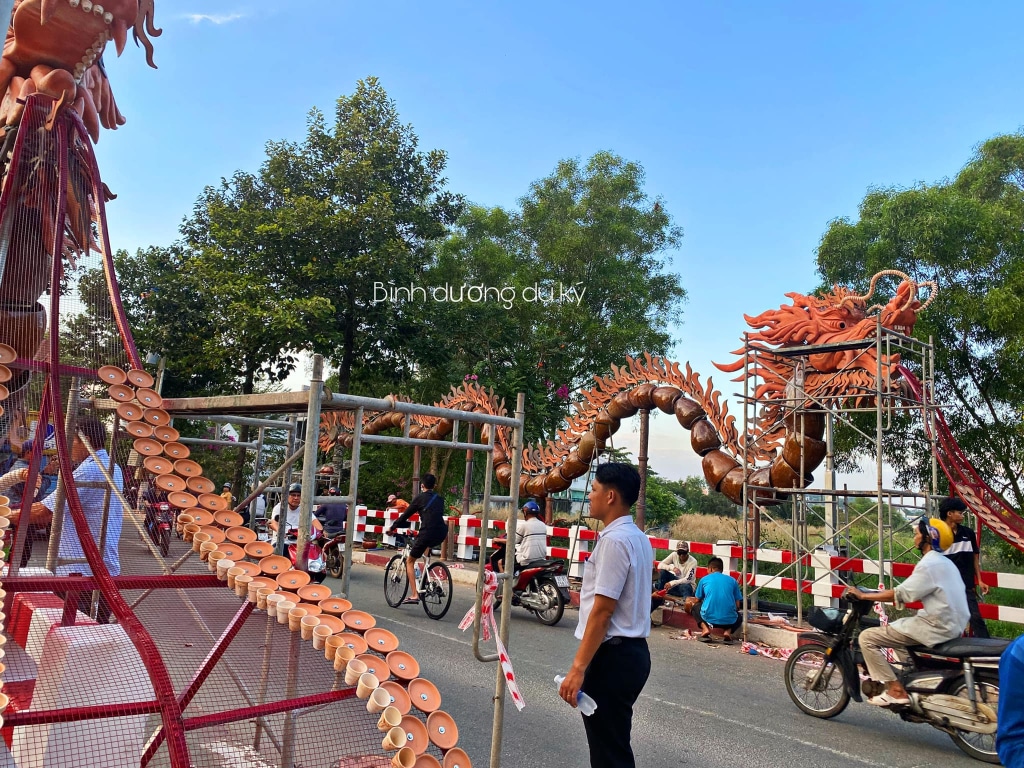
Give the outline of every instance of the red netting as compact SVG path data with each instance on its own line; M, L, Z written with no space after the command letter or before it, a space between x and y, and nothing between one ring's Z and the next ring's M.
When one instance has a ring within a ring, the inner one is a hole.
M7 749L18 766L303 766L388 766L396 753L384 748L376 720L324 653L229 589L225 567L219 575L201 557L191 529L175 523L179 512L190 514L216 559L231 559L258 575L257 558L225 538L225 529L239 524L199 480L203 469L189 460L134 349L119 301L103 211L105 194L87 137L78 116L45 97L31 96L19 128L9 130L0 169L4 174L0 208L0 344L0 378L9 380L1 392L4 470L0 483L11 502L0 510L7 522L4 590L3 722L0 764ZM441 759L441 751L427 739L426 715L412 711L400 742ZM383 656L371 654L371 667L391 676ZM43 506L32 502L37 482Z

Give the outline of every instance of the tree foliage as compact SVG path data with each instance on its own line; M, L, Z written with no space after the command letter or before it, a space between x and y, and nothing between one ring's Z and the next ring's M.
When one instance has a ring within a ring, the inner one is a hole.
M961 447L977 470L1017 508L1024 506L1024 491L1020 480L1024 463L1024 265L1024 133L987 140L954 179L907 189L874 189L861 202L858 221L833 220L822 239L816 260L824 281L864 286L869 276L882 269L899 268L919 280L937 280L940 288L935 302L920 315L914 335L923 340L934 338L937 398ZM931 471L927 447L919 429L893 430L885 436L884 447L887 460L897 469L901 482L926 484ZM848 448L866 447L851 439Z

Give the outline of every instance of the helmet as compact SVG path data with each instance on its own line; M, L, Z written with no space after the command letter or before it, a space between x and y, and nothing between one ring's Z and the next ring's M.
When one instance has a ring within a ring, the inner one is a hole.
M330 487L328 490L328 495L338 495L339 493L338 489L335 487Z
M397 500L397 495L393 494L391 494L387 499L387 503L390 503Z
M296 482L289 485L288 490L288 494L297 493L301 493L302 489L301 483Z
M526 512L533 514L540 514L541 510L539 506L535 501L531 499L524 504L522 510Z
M918 524L918 528L921 533L928 538L931 548L936 551L942 552L952 545L953 541L953 534L948 524L944 521L938 518L928 518L922 517Z

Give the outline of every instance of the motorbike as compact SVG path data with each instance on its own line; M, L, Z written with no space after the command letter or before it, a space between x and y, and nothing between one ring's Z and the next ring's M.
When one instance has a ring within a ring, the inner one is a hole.
M960 749L973 758L995 764L1000 763L995 747L999 690L998 668L1000 657L1010 641L999 638L957 638L933 647L915 646L907 649L908 660L893 665L910 698L910 704L888 707L907 722L927 724L946 733ZM817 631L789 657L785 670L785 683L788 694L799 709L811 716L827 719L840 715L852 699L858 701L884 691L884 684L866 679L862 685L860 671L866 669L857 641L863 617L872 609L870 600L852 600L845 613L835 609L812 609L807 620Z
M344 545L346 538L345 533L339 533L332 537L327 537L326 543L322 546L323 557L326 573L330 577L337 579L342 577L344 569Z
M558 559L541 559L524 564L516 575L512 590L512 605L524 607L536 616L540 622L548 626L553 626L559 623L563 615L566 604L570 601L568 576L564 572L564 562ZM495 604L495 610L500 609L502 589L501 586Z
M325 538L321 530L314 530L307 546L307 562L306 571L309 575L313 583L322 583L326 577L325 564L323 556L323 549ZM298 530L290 527L285 534L285 544L286 554L294 567L297 561L297 538Z
M158 547L162 556L167 557L169 553L171 531L176 529L174 509L166 500L158 502L146 502L145 521L146 528L152 540Z

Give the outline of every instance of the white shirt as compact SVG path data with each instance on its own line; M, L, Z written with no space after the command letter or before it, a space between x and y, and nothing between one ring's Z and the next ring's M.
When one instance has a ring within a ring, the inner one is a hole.
M536 517L531 517L517 525L515 555L516 562L522 564L535 560L544 559L547 555L547 527L543 520Z
M604 639L615 637L647 638L650 634L651 564L654 559L653 549L648 538L635 524L631 516L627 515L616 519L601 531L593 552L586 564L580 598L579 622L575 634L578 639L583 638L596 595L600 594L617 601Z
M696 582L696 570L699 562L690 554L685 561L681 561L678 552L674 551L658 564L658 569L670 572L676 576L675 580L668 583L671 587L680 584L689 584L694 585Z
M90 456L83 461L73 474L80 503L96 545L99 546L106 481L97 463ZM102 554L104 563L112 576L120 575L118 547L121 533L124 510L116 495L111 493L109 504L105 545ZM84 552L66 502L63 509L64 518L58 552L58 559L84 559ZM76 572L92 576L91 567L85 562L58 566L56 575L61 576ZM112 474L118 491L123 491L123 473L116 463ZM109 457L104 448L95 452L103 468L109 466ZM55 502L55 492L42 500L42 504L54 512ZM105 487L84 487L81 483L100 483Z
M297 529L299 524L300 508L298 507L293 508L289 507L285 517L285 524L283 528L286 533L288 529ZM281 529L279 518L280 516L281 504L280 502L273 507L271 519L279 522L279 532ZM271 541L277 543L277 532L274 532Z
M255 517L260 518L264 517L266 512L266 500L264 496L260 495L255 500L255 504L254 508L255 512Z
M909 635L923 645L936 645L960 636L970 617L963 581L957 568L951 561L937 551L931 550L919 561L909 578L895 588L896 604L900 608L907 602L921 601L923 606L916 615L895 621L890 625L899 631Z

